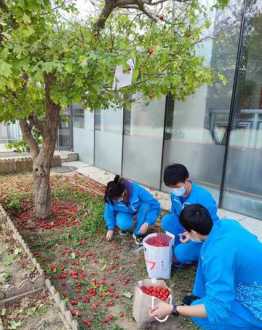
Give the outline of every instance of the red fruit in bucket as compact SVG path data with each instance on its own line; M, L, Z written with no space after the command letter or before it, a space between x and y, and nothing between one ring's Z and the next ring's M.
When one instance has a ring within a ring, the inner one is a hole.
M152 236L145 240L145 242L149 245L156 247L165 247L169 246L169 244L172 238L166 234L160 233L158 235Z
M142 293L144 293L150 296L153 296L161 300L166 301L168 298L170 294L170 292L168 288L160 287L152 287L154 286L147 287L143 286L139 288L144 292Z

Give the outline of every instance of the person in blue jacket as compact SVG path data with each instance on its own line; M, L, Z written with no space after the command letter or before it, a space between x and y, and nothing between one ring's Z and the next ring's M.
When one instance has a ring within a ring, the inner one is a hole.
M163 317L172 313L177 316L179 315L191 317L193 321L200 329L209 330L255 330L262 329L262 242L258 240L256 236L251 233L234 220L224 219L214 223L207 209L199 204L185 207L180 216L181 223L186 230L189 238L204 242L202 246L192 295L184 298L184 305L178 306L161 303L149 312L153 316Z
M133 236L138 244L140 245L144 236L147 232L150 225L154 225L160 213L160 203L152 196L153 195L140 185L134 182L122 178L117 174L112 182L111 180L107 185L104 200L105 200L104 217L107 229L106 239L111 240L113 236L115 227L118 227L122 235L129 231L133 230Z
M161 225L162 230L169 232L175 235L174 255L176 263L185 264L198 261L201 245L201 243L190 241L187 240L187 244L182 244L186 238L186 232L184 235L185 230L179 221L179 216L184 207L191 204L200 204L206 207L208 210L214 223L218 220L216 203L211 194L204 188L192 182L189 177L189 173L186 167L181 164L173 164L165 168L164 175L164 184L173 190L170 195L171 201L171 208L170 213L166 215L162 218Z

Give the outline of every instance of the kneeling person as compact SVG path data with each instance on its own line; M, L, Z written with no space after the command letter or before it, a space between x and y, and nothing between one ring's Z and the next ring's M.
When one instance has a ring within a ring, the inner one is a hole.
M162 218L161 225L162 230L170 232L176 236L174 253L176 262L184 264L198 261L200 250L202 244L198 242L194 242L193 240L188 240L183 234L185 230L179 221L179 215L185 206L193 204L200 204L206 207L208 210L214 223L218 220L216 203L211 194L204 188L192 182L189 177L189 173L186 167L181 164L173 164L165 168L164 175L164 184L173 190L170 195L171 201L171 208L170 213L166 215ZM180 244L185 243L187 244Z
M253 330L262 329L262 243L252 234L244 228L237 221L223 219L213 224L211 217L207 209L200 205L189 205L183 210L180 216L180 222L186 230L191 239L203 241L193 290L194 300L189 303L189 306L174 306L164 303L159 304L155 309L151 311L151 315L161 317L165 316L171 313L191 317L194 322L202 329L237 330Z
M120 234L125 234L125 232L133 230L135 239L137 244L141 244L141 240L148 230L150 225L154 225L160 213L160 204L153 196L153 195L140 185L134 182L121 178L117 175L112 182L111 180L107 185L104 198L105 200L104 219L108 230L106 236L107 240L111 240L113 236L115 227L120 228Z

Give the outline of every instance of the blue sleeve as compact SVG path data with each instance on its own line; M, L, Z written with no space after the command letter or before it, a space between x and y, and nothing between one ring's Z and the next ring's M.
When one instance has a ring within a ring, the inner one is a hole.
M157 216L156 216L152 212L152 217L148 216L150 215L149 211L154 209L155 211L159 211L160 214L160 204L158 200L148 191L142 187L138 185L138 197L141 204L141 205L138 212L139 221L143 219L147 216L147 222L149 225L153 225L156 221Z
M224 246L223 250L219 250L212 254L204 263L203 269L205 280L205 289L206 295L201 299L195 302L195 304L204 304L207 314L209 322L213 324L220 323L222 324L226 319L230 318L231 312L231 306L235 299L235 278L234 259L235 253L231 246Z
M179 198L172 193L170 194L171 204L171 208L170 212L175 215L179 216L182 210L183 206Z
M139 199L142 203L146 203L152 207L161 209L160 208L160 204L158 200L148 191L145 189L141 187L139 187L138 195Z
M106 224L108 230L113 230L115 228L116 222L113 206L108 203L105 203L104 214L104 220Z
M219 219L217 213L217 207L216 202L210 193L208 192L205 197L204 195L202 199L201 197L201 204L205 207L207 208L214 223Z

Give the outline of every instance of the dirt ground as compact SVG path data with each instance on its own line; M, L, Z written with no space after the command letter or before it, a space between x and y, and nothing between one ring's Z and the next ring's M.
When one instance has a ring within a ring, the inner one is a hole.
M1 316L5 330L17 330L15 329L24 330L66 330L60 317L59 312L56 308L46 292L42 292L24 298L18 302L14 304L5 306L1 311Z
M25 175L0 177L0 201L4 204L19 230L29 245L33 253L65 301L80 325L80 329L109 329L114 330L125 329L129 330L137 329L136 323L132 318L132 309L134 286L138 281L147 277L145 266L143 251L138 252L131 236L120 238L117 234L112 242L106 242L104 238L104 226L102 218L103 206L102 196L104 187L89 179L79 175L63 176L52 176L53 199L54 203L52 217L45 221L34 218L31 200L31 176ZM183 296L191 291L195 268L175 271L171 279L167 283L172 290L176 302L180 303ZM155 322L151 324L146 328L155 330L180 329L196 329L188 319L171 317L166 323L162 324Z
M37 287L37 285L34 281L39 275L37 271L28 256L24 252L22 248L17 243L12 236L12 233L4 226L0 223L0 242L1 240L0 249L0 299L5 299L23 292L32 290L34 285Z

